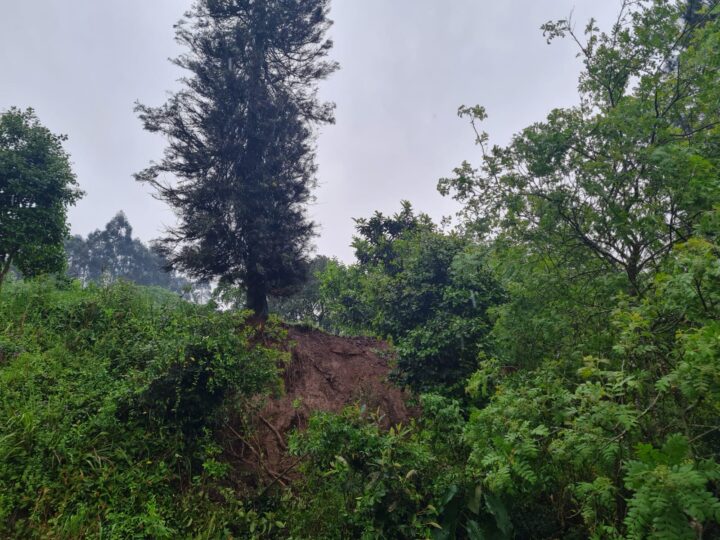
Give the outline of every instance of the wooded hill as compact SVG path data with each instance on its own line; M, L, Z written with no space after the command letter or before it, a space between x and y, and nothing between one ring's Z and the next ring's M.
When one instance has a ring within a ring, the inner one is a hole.
M395 215L378 214L356 221L353 264L321 259L311 268L307 247L313 228L303 210L314 175L313 125L332 120L332 107L316 100L315 82L330 74L327 2L201 0L177 32L189 51L178 63L188 70L187 88L161 108L138 108L146 127L170 139L164 160L141 174L182 217L155 255L192 279L217 280L216 297L204 304L189 302L176 292L119 281L96 284L67 277L62 245L67 232L66 208L80 196L61 139L42 127L32 111L10 110L0 116L0 434L0 536L12 538L543 539L720 539L720 5L717 0L626 1L614 27L600 30L592 20L581 34L567 19L542 26L547 39L573 39L583 63L577 106L554 110L498 147L481 128L488 112L481 106L459 108L478 144L479 159L460 164L437 188L463 205L454 225L437 224L404 201ZM163 171L178 174L180 183L165 187L156 180ZM292 324L268 316L275 298Z

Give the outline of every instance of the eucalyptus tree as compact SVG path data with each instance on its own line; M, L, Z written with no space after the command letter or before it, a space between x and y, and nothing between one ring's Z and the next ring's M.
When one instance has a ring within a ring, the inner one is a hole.
M120 211L105 225L104 229L92 232L85 238L79 235L67 239L65 246L68 262L68 274L86 284L92 282L114 281L118 279L128 280L141 285L162 287L176 292L191 291L195 293L208 292L209 286L190 282L177 273L165 271L166 261L151 246L147 246L139 238L133 238L133 229L124 212Z
M333 105L319 101L316 84L336 70L337 64L326 59L333 42L327 39L329 0L198 0L177 27L177 40L188 50L174 62L188 72L181 90L175 92L164 106L154 108L138 104L137 109L147 131L163 133L170 142L162 159L137 175L138 180L150 183L177 214L179 222L160 243L164 254L173 266L203 280L219 279L220 283L241 285L246 291L247 306L262 318L268 314L267 295L281 296L294 292L305 278L308 263L307 250L315 227L305 214L316 173L314 141L315 127L334 121ZM167 183L160 177L167 172L176 180Z

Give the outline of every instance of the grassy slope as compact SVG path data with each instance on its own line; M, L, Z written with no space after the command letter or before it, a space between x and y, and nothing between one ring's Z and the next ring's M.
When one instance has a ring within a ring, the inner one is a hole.
M207 307L192 305L164 292L125 284L87 289L45 281L7 285L0 298L0 537L52 537L153 538L244 536L243 527L257 528L260 521L222 488L223 465L214 459L219 450L210 436L229 404L244 396L265 392L276 383L278 353L255 343L241 313L220 313Z

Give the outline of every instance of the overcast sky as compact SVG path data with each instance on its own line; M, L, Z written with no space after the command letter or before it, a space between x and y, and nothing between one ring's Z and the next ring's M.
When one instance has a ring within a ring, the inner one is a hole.
M485 126L494 142L505 143L513 133L542 118L553 108L573 105L577 102L576 83L581 64L569 40L546 45L538 26L550 19L563 18L572 11L580 29L592 15L607 29L617 12L621 0L334 0L332 36L336 44L332 54L342 68L321 86L323 97L337 103L336 125L324 128L318 140L319 184L310 213L319 224L318 252L351 261L352 218L370 216L374 211L395 212L403 198L438 219L457 210L452 202L436 193L436 182L464 160L478 161L471 128L455 115L459 105L484 104L490 116ZM164 140L144 132L132 109L136 99L148 105L161 105L181 74L167 59L181 52L174 40L173 25L190 5L191 0L0 0L0 110L13 106L35 108L42 122L54 131L69 135L68 148L85 197L70 213L72 231L83 235L104 225L118 210L125 210L137 236L146 241L159 236L175 219L164 203L152 199L149 188L134 181L131 175L162 155Z

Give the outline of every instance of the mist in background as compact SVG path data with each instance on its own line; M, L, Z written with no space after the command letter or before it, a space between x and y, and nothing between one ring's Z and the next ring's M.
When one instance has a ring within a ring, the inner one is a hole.
M436 182L464 160L480 161L469 124L455 115L459 105L485 105L490 116L484 127L494 143L506 143L513 133L542 118L552 109L577 103L576 82L581 66L576 47L567 39L547 45L539 28L547 20L567 17L572 12L579 31L593 15L604 30L614 22L621 1L561 0L491 2L487 0L335 0L332 12L335 47L330 56L341 63L341 70L321 85L321 96L337 103L336 125L324 128L318 139L319 184L309 213L318 224L317 253L352 260L353 217L367 217L376 210L391 213L399 210L401 198L437 219L456 212L456 204L436 193ZM192 2L175 0L131 1L0 0L0 109L34 106L42 122L55 132L69 134L68 149L85 196L70 213L71 232L84 235L105 225L120 209L124 210L137 236L146 242L161 235L165 226L174 224L174 215L163 203L152 198L150 189L131 177L161 155L166 142L160 136L144 132L132 109L136 100L152 106L162 104L183 73L167 60L183 52L175 42L173 26Z

